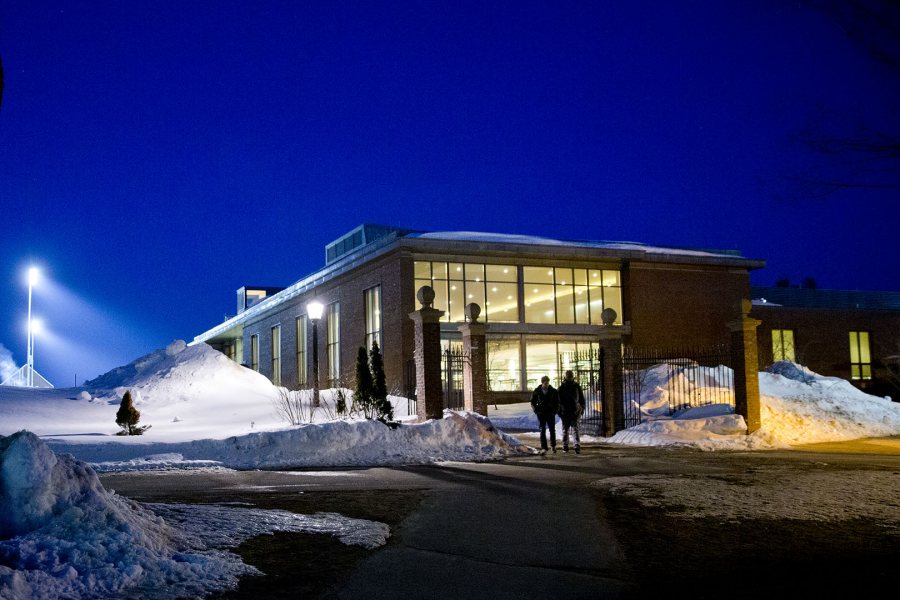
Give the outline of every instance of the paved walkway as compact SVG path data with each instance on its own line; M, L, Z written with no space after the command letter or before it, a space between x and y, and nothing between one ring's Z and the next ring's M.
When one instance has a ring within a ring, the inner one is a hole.
M463 465L424 470L439 490L394 533L400 540L400 544L374 554L361 563L339 594L340 598L462 598L466 600L508 598L618 598L624 585L617 577L623 566L622 553L599 513L602 509L595 496L572 488L483 473Z

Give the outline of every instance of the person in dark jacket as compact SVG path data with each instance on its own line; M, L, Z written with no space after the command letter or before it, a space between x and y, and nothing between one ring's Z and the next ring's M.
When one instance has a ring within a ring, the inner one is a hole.
M556 451L556 441L555 422L557 413L559 409L559 396L557 390L550 385L550 380L548 376L543 376L541 380L541 385L536 388L532 394L531 403L534 412L538 418L540 429L540 439L542 451L546 453L548 449L547 443L546 430L549 426L550 438L550 445L554 454Z
M579 420L585 409L585 400L582 389L579 384L575 381L573 371L567 369L564 380L558 389L559 401L559 413L561 417L563 429L563 451L568 453L569 429L573 430L575 452L580 454Z

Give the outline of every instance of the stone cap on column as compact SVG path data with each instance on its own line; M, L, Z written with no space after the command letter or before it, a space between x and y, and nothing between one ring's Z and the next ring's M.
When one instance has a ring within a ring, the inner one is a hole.
M618 316L614 309L607 307L601 313L601 317L603 324L600 328L599 336L601 340L619 337L631 334L631 323L626 321L624 325L614 325L615 321Z
M432 287L426 285L421 287L417 293L417 298L422 305L422 308L409 314L410 318L417 321L428 322L438 322L445 312L433 308L433 304L435 296L435 293Z

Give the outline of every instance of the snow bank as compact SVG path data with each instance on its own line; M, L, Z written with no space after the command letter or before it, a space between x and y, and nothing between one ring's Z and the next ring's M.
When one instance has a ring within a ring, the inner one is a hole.
M386 525L327 513L309 516L284 512L216 506L151 505L152 511L104 489L93 469L70 456L55 454L33 433L21 432L9 437L0 437L0 499L4 508L0 515L0 599L13 600L40 598L150 598L197 597L235 586L240 576L259 572L222 548L236 546L247 538L276 531L302 531L335 535L345 543L371 548L383 545L390 533Z
M126 390L131 390L136 408L143 404L153 404L156 409L169 405L219 396L227 389L232 396L235 392L248 391L256 395L262 392L274 397L275 389L266 377L255 371L240 366L207 344L199 344L188 347L183 340L176 340L167 346L85 383L84 388L96 398L108 399L118 403Z
M382 466L433 463L443 461L489 461L509 456L531 454L535 450L513 437L496 429L488 419L473 413L445 411L444 418L419 424L403 424L393 429L378 421L363 420L335 421L302 425L281 431L266 431L220 440L208 439L176 444L158 443L136 445L67 443L57 440L51 442L56 451L72 453L91 464L99 471L143 470L153 468L200 468L214 466L238 469L274 469L313 466Z
M611 443L648 446L689 446L707 450L744 450L782 448L800 444L900 435L900 404L864 393L844 379L822 376L801 365L781 361L759 375L760 390L761 430L746 436L746 425L742 417L733 414L733 405L723 403L678 410L669 416L670 407L683 405L684 399L669 397L669 377L685 377L684 370L660 365L634 376L641 379L640 409L644 423L617 433L606 441ZM713 398L720 394L723 382L700 368L685 387L692 394L707 394ZM725 369L723 380L731 377L731 369Z
M866 394L844 379L821 376L799 365L779 363L769 372L760 373L761 414L762 426L775 438L787 444L801 444L900 435L900 404L887 399Z

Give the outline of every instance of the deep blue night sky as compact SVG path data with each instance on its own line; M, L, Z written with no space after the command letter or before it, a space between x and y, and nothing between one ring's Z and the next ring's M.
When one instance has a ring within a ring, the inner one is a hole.
M287 285L324 265L324 245L364 221L430 230L470 230L739 250L769 263L752 277L757 285L813 277L821 288L900 290L899 189L881 187L886 166L870 158L818 153L808 140L852 137L860 131L898 134L898 72L870 55L828 3L788 0L673 2L232 2L4 0L0 7L0 49L5 75L0 124L0 341L20 364L25 361L26 267L34 261L48 278L35 292L35 311L49 331L36 341L36 369L61 387L84 381L177 339L190 339L234 312L235 290L243 284ZM851 188L820 185L824 181L867 185Z

